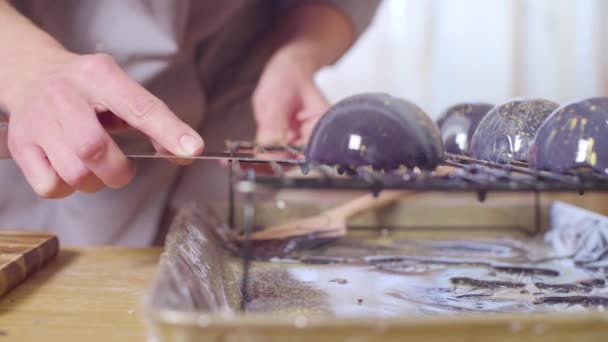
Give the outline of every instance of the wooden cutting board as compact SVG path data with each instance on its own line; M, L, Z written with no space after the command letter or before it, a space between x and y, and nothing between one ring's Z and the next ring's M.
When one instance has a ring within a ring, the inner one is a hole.
M40 232L18 231L0 231L0 297L22 282L29 276L38 270L57 255L59 248L59 242L56 236L51 234Z

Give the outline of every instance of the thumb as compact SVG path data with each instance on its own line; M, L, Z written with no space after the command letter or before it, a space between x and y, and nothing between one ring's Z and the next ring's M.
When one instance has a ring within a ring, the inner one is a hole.
M326 113L330 106L326 98L313 82L312 86L308 87L304 94L303 99L304 105L301 111L298 112L296 118L299 122L299 127L298 138L295 142L295 144L307 144L309 138L319 119Z
M255 96L253 103L255 117L257 124L257 132L256 137L257 143L263 145L280 144L285 143L286 138L289 127L289 119L294 113L297 101L295 95L282 92L271 97L262 95Z
M329 106L329 102L319 89L314 82L312 82L303 89L302 96L302 102L303 104L302 109L297 115L297 119L300 121L306 121L310 119L316 120L321 116L328 110Z

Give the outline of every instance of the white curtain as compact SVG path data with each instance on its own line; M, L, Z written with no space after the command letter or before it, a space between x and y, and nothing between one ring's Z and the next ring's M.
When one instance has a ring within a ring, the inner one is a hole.
M318 82L332 102L353 94L370 91L385 91L408 99L420 105L434 118L447 107L460 101L484 101L500 103L514 97L542 97L562 103L586 97L608 94L608 1L604 0L384 0L372 26L355 47L335 66L322 71L318 76Z

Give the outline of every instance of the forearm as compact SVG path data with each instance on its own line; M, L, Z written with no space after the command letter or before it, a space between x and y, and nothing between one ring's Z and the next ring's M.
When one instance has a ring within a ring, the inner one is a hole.
M15 100L15 91L34 78L45 68L52 67L53 61L63 55L67 55L67 51L55 40L49 35L37 27L4 0L0 0L0 59L3 63L0 63L0 108L10 108Z
M301 56L303 62L307 62L314 71L334 63L351 47L356 38L355 30L345 15L336 9L320 2L309 2L289 8L286 14L279 23L276 33L280 42L279 51L283 49L288 48Z

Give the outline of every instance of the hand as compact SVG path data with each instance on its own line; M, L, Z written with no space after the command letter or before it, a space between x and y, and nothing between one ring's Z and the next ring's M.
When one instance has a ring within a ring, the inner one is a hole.
M262 144L274 144L278 143L301 144L306 143L317 121L328 110L328 102L321 93L314 81L314 75L317 69L316 65L305 49L294 44L286 46L278 50L266 65L253 96L252 100L255 117L258 125L257 134L257 141Z
M203 150L203 141L197 133L168 109L165 104L127 76L109 55L90 55L82 56L61 52L39 58L45 63L32 66L35 72L29 72L27 79L15 80L6 105L11 114L9 120L8 145L12 156L37 194L43 197L55 198L68 196L75 191L96 192L104 187L119 188L128 184L134 175L134 168L105 129L122 129L132 127L146 134L160 152L168 152L177 156L195 155Z

